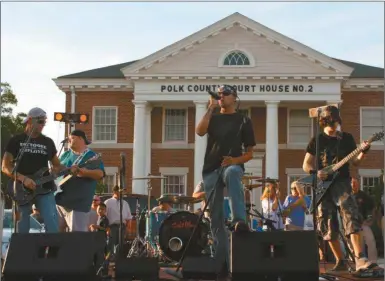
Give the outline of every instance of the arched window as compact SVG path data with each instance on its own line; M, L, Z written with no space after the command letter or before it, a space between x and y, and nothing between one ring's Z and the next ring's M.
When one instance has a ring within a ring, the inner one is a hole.
M250 66L250 61L248 57L242 52L238 51L233 51L226 56L223 62L223 65L226 66Z

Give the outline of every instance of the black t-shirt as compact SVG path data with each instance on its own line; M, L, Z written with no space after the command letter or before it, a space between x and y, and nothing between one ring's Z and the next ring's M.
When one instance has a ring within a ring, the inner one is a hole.
M43 135L38 136L40 137L32 138L31 137L30 142L25 150L18 167L18 172L22 174L27 176L31 176L42 168L48 168L48 161L51 161L54 156L56 155L57 151L56 147L52 139ZM28 137L27 133L23 133L18 135L13 136L9 141L6 147L5 151L13 155L14 160L16 158L22 146L25 146L25 142L27 141ZM44 188L54 188L54 182L52 181L43 185ZM43 175L48 175L48 170L47 172Z
M359 190L354 196L356 200L358 207L359 210L364 219L367 219L368 215L372 215L372 213L374 206L374 202L372 198L366 193L363 191Z
M319 151L320 159L318 159L319 167L321 169L333 164L335 164L342 160L343 158L352 152L357 148L355 141L352 135L348 133L343 132L339 141L337 137L329 136L324 133L319 133ZM340 168L339 173L339 179L346 179L350 178L349 166L349 162ZM310 141L307 147L306 151L312 155L316 156L316 142L314 136Z
M235 157L240 157L243 153L243 148L255 146L255 141L253 128L251 120L240 113L228 114L219 114L221 113L212 115L210 120L207 133L208 135L207 144L203 169L203 173L208 173L213 171L220 167L224 156L228 156L231 148L231 152L230 156ZM243 129L239 132L241 124ZM244 164L240 165L244 170Z
M103 216L98 218L97 224L100 228L97 230L102 231L106 232L106 231L109 226L109 221L107 217L105 216Z

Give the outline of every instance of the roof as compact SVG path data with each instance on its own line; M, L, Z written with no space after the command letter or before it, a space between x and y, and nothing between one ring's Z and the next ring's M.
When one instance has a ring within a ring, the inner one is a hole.
M335 60L339 61L344 64L353 68L354 68L354 70L350 77L353 78L384 78L384 68L376 67L362 64L348 61L334 58Z
M101 79L106 78L106 79L111 78L125 78L122 72L121 73L121 69L134 63L138 61L137 60L114 65L98 68L85 71L72 74L65 75L57 77L57 79L76 78L97 78Z
M61 76L57 79L76 78L86 78L93 79L97 78L101 79L106 78L125 78L121 70L121 69L134 63L139 60L134 60L136 61L132 61L114 65L89 70L72 74ZM384 78L384 68L376 67L362 64L334 58L336 60L350 67L354 68L354 70L350 77L351 78Z

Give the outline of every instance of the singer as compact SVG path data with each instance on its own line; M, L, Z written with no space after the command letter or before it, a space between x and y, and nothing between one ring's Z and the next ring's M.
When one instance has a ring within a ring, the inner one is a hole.
M15 161L20 161L17 173L16 180L23 183L24 187L33 190L36 188L36 183L27 175L32 175L42 168L48 169L48 161L52 163L54 170L58 171L62 169L60 162L56 154L57 150L55 145L52 139L42 134L44 128L46 123L46 112L40 108L31 108L23 122L26 125L24 133L16 135L11 138L6 146L4 155L2 161L2 172L13 179L14 175L12 173ZM34 201L22 206L18 206L21 215L18 224L18 233L28 233L30 228L30 216L33 202L39 211L45 225L47 232L53 233L58 232L57 214L55 200L53 193L55 186L54 182L52 181L43 185L44 188L53 191L45 195L37 196ZM25 146L24 154L20 157L20 149ZM30 142L26 143L30 135L31 137Z
M89 216L93 199L95 193L97 181L101 180L105 176L104 165L102 161L96 165L90 165L81 169L77 166L84 163L97 154L87 147L91 142L87 138L84 132L80 130L73 130L69 137L69 149L61 155L60 160L65 167L71 167L71 175L68 175L69 179L61 186L62 192L57 193L55 197L56 199L60 231L64 231L67 226L70 232L77 231L87 232L89 227Z
M217 248L215 252L217 265L216 268L220 278L228 276L229 256L229 243L227 231L224 222L224 187L226 186L228 190L231 212L233 216L231 221L232 227L235 231L249 231L246 221L246 213L243 189L241 180L244 172L244 164L252 159L255 143L253 127L250 118L244 116L236 112L237 98L237 93L235 88L229 85L223 85L218 88L218 95L220 99L218 100L210 93L211 96L207 112L199 123L196 128L196 133L200 136L208 135L207 145L202 173L204 185L205 193L209 194L215 187L214 196L209 204L211 215L211 225L213 233L216 233L217 244ZM220 105L220 111L217 115L212 113Z
M367 259L362 243L361 230L362 218L358 210L358 207L352 195L352 190L350 179L349 165L352 164L356 166L360 164L370 147L368 143L364 142L361 146L362 152L354 159L342 166L337 177L318 208L318 228L325 241L329 241L330 247L336 259L336 264L332 271L343 271L348 269L342 251L338 238L338 231L337 206L339 206L341 216L344 227L345 235L350 238L356 259L355 263L357 271L364 269L375 267L376 265ZM338 108L334 106L327 106L322 111L320 115L319 125L324 131L318 135L319 141L319 151L320 159L315 159L316 151L316 141L314 136L309 142L303 164L303 168L305 172L310 173L314 170L315 165L315 161L318 161L320 169L336 163L341 160L356 149L356 142L351 134L344 132L339 132L339 128L342 122ZM327 173L321 170L317 174L320 180L325 180L327 177Z

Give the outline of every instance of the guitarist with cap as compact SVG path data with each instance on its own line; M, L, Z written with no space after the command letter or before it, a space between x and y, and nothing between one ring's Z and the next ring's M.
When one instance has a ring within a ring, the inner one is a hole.
M2 161L2 172L13 180L17 180L19 184L23 184L24 188L35 191L38 185L31 177L44 167L47 171L48 176L48 162L52 162L53 170L58 172L63 168L57 156L57 150L52 139L42 134L47 118L46 113L42 108L31 108L23 122L25 125L25 132L14 136L8 141ZM34 198L35 203L45 224L46 232L54 233L58 231L57 213L55 200L53 192L55 185L53 180L42 184L43 188L47 190L46 194L39 195ZM28 233L30 228L30 215L32 211L32 201L17 207L20 214L20 219L18 222L18 233ZM14 161L17 157L22 147L26 146L18 168L16 178L12 173L14 166ZM30 142L26 143L30 135L31 137Z
M67 167L71 167L71 174L63 178L60 183L60 187L62 191L56 194L56 200L59 219L59 227L62 232L67 226L70 232L78 231L87 232L89 227L89 214L96 188L97 182L105 176L104 166L101 160L92 163L81 168L79 166L96 156L95 152L88 148L90 142L82 130L73 130L68 138L69 149L61 155L60 160L63 165Z
M333 183L327 191L318 208L318 228L324 240L329 242L330 247L336 259L336 264L332 271L346 271L347 267L338 238L338 220L337 216L338 206L346 236L350 238L352 246L354 250L355 258L356 271L363 271L377 267L377 265L369 261L362 246L362 238L360 234L362 222L362 218L359 212L358 207L352 193L349 168L350 165L358 166L362 161L370 148L370 143L365 141L360 146L360 151L357 156L353 158L339 169L339 174L335 179ZM356 143L352 135L346 132L340 132L339 128L342 123L338 108L334 106L326 106L320 114L319 124L323 132L318 135L319 141L319 151L320 159L316 159L316 141L314 136L310 141L307 147L303 165L304 171L311 174L317 174L318 178L323 181L328 181L328 173L322 169L330 165L335 164L357 149ZM315 172L315 161L318 161L320 170Z

